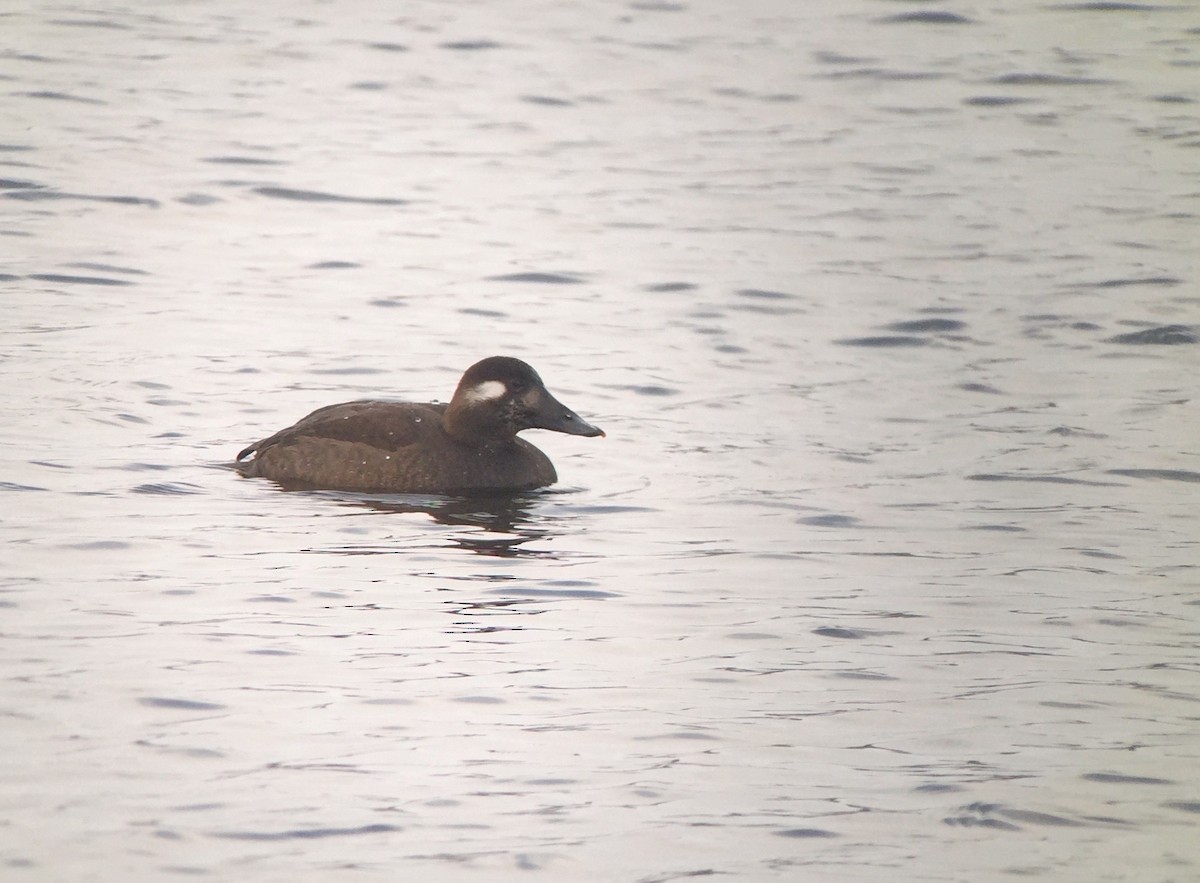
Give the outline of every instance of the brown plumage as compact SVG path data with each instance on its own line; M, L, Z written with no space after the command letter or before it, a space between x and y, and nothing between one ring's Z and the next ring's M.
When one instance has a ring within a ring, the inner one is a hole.
M244 475L267 477L286 487L410 493L441 493L527 490L556 482L556 471L546 455L516 434L524 429L541 428L587 437L605 435L553 398L530 365L510 357L491 357L475 364L462 376L450 404L424 404L363 400L319 408L293 425L243 449L237 456L237 467Z

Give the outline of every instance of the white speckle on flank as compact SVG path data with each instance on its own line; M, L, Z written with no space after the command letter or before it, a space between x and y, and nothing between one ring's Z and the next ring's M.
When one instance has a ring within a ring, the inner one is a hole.
M465 399L469 402L474 402L499 399L508 393L506 385L500 381L490 380L479 384L467 390L464 395Z

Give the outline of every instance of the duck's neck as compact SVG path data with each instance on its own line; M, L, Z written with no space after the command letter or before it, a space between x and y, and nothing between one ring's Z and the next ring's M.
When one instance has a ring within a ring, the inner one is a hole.
M495 415L455 400L450 403L442 417L442 427L451 438L463 444L478 447L501 444L511 444L516 435L496 420Z

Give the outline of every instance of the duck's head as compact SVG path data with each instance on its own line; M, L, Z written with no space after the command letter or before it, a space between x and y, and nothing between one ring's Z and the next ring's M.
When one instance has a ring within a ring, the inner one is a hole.
M443 421L447 432L459 440L470 443L481 443L499 438L510 439L522 430L537 428L588 437L605 436L602 430L588 423L553 397L546 389L540 377L530 365L516 358L493 356L473 364L463 375L448 407Z

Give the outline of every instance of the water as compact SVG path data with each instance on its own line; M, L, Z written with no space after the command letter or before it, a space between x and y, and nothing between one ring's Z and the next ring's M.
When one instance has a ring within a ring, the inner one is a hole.
M717 875L739 880L1194 880L1200 859L1196 406L1200 13L1190 4L629 3L239 4L214 2L8 10L3 19L3 396L0 856L5 880L255 879L668 880ZM467 364L495 352L527 358L564 402L609 432L603 441L531 433L556 463L562 483L541 493L488 501L284 492L226 468L240 447L324 404L375 394L444 401Z

